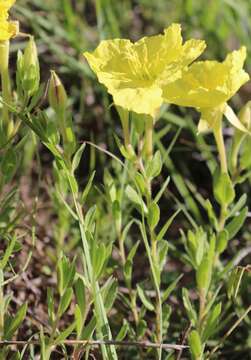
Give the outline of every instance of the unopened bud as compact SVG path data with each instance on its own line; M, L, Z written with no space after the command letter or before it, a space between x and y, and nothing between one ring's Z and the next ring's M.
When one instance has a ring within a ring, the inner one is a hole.
M30 37L30 39L25 49L24 54L24 67L28 70L30 66L37 66L38 61L37 48L33 37Z
M51 76L49 81L48 96L50 106L53 108L56 113L61 113L65 111L67 106L67 95L64 87L60 79L55 72L56 71L51 71Z
M22 90L30 97L34 95L37 91L39 87L40 81L40 69L36 45L32 36L30 39L24 51L24 55L22 52L18 52L17 70L18 68L17 79L18 85L21 86Z

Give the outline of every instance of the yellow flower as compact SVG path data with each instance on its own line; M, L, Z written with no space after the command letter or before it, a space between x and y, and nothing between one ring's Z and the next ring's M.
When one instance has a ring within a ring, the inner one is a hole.
M4 41L8 40L13 37L18 33L18 23L16 22L8 21L8 12L11 7L15 2L15 0L0 0L0 41Z
M190 40L182 44L181 27L179 24L173 24L165 30L164 34L149 37L145 37L134 43L129 40L122 39L106 40L102 41L93 53L85 52L84 55L87 59L92 69L97 75L99 81L107 87L108 91L112 96L115 104L136 113L154 116L164 101L162 87L178 79L181 75L182 69L188 65L193 61L202 53L205 48L205 42L200 40Z
M194 63L188 68L184 70L182 76L176 81L164 87L163 96L168 102L183 106L194 107L201 113L201 120L199 124L199 130L204 131L213 128L216 123L221 120L224 112L230 121L238 128L242 127L233 113L227 105L227 101L236 93L241 86L249 80L249 75L243 69L243 65L246 58L246 47L241 47L240 49L229 54L222 63L215 61L203 61Z

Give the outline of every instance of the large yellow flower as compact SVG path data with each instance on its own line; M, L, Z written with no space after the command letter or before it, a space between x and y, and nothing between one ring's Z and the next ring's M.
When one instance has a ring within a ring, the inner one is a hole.
M212 129L217 122L221 119L224 111L231 122L238 127L242 127L234 116L230 109L227 105L227 101L238 91L241 86L249 80L249 75L243 69L243 65L246 58L246 47L241 47L240 49L229 54L222 63L215 61L203 61L194 63L188 68L184 70L182 76L174 82L166 85L163 91L163 96L168 102L183 106L196 107L201 114L201 120L199 126L200 131Z
M18 33L18 23L16 22L8 21L8 12L11 7L15 2L15 0L0 0L0 41L4 41L8 40L13 37Z
M178 24L173 24L165 30L163 35L158 35L149 37L145 37L134 43L129 40L122 39L106 40L102 41L93 53L85 52L84 55L87 59L92 69L97 75L99 81L107 87L108 91L112 96L115 104L128 110L141 114L147 114L154 117L164 100L162 90L164 86L180 77L183 69L193 61L202 53L206 46L204 41L198 40L189 40L183 44L181 33L181 26Z

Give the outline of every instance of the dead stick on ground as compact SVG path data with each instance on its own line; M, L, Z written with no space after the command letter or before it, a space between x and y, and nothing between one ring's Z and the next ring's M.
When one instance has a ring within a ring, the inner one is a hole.
M126 346L145 347L158 348L162 347L163 349L167 349L180 350L186 348L188 348L188 346L173 344L165 344L154 343L146 341L139 342L135 341L117 341L87 340L66 340L62 342L62 344L70 346L78 345L89 346L93 345L95 346L99 345L104 344L108 346L114 345L121 346ZM32 341L16 341L12 340L14 341L0 341L0 346L13 345L21 346L24 345L40 345L40 341L30 340Z

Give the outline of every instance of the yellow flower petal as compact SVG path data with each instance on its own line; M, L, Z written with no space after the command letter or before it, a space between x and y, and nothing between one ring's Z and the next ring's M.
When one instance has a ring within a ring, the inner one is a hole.
M130 88L118 89L113 95L113 99L115 104L120 106L130 111L133 111L140 114L146 114L150 115L154 118L156 115L156 111L159 109L163 102L162 95L162 91L160 88L152 86L153 87L138 88L140 87L134 88Z
M13 6L16 0L0 0L0 21L3 20L7 20L8 18L8 13L9 9Z
M0 41L4 41L8 40L16 35L18 31L18 23L16 22L8 22L8 12L10 8L14 5L15 1L16 0L0 0Z
M0 20L0 41L5 41L10 39L11 38L16 36L19 30L18 22L7 22L9 21L1 22Z
M134 43L128 40L118 39L102 41L93 53L85 52L84 55L87 59L92 69L97 75L99 81L107 87L108 91L113 97L115 104L123 107L128 110L153 116L164 101L162 95L162 85L175 80L181 76L181 70L199 56L205 47L204 41L195 40L189 41L182 45L181 28L179 24L173 24L160 35L145 37Z
M163 96L166 101L183 106L188 106L198 108L209 108L216 107L223 103L227 102L238 90L243 84L249 80L249 75L242 69L246 56L246 50L244 46L240 50L234 51L227 56L224 62L220 63L216 61L206 61L194 63L187 69L183 73L181 78L165 87L163 92Z

